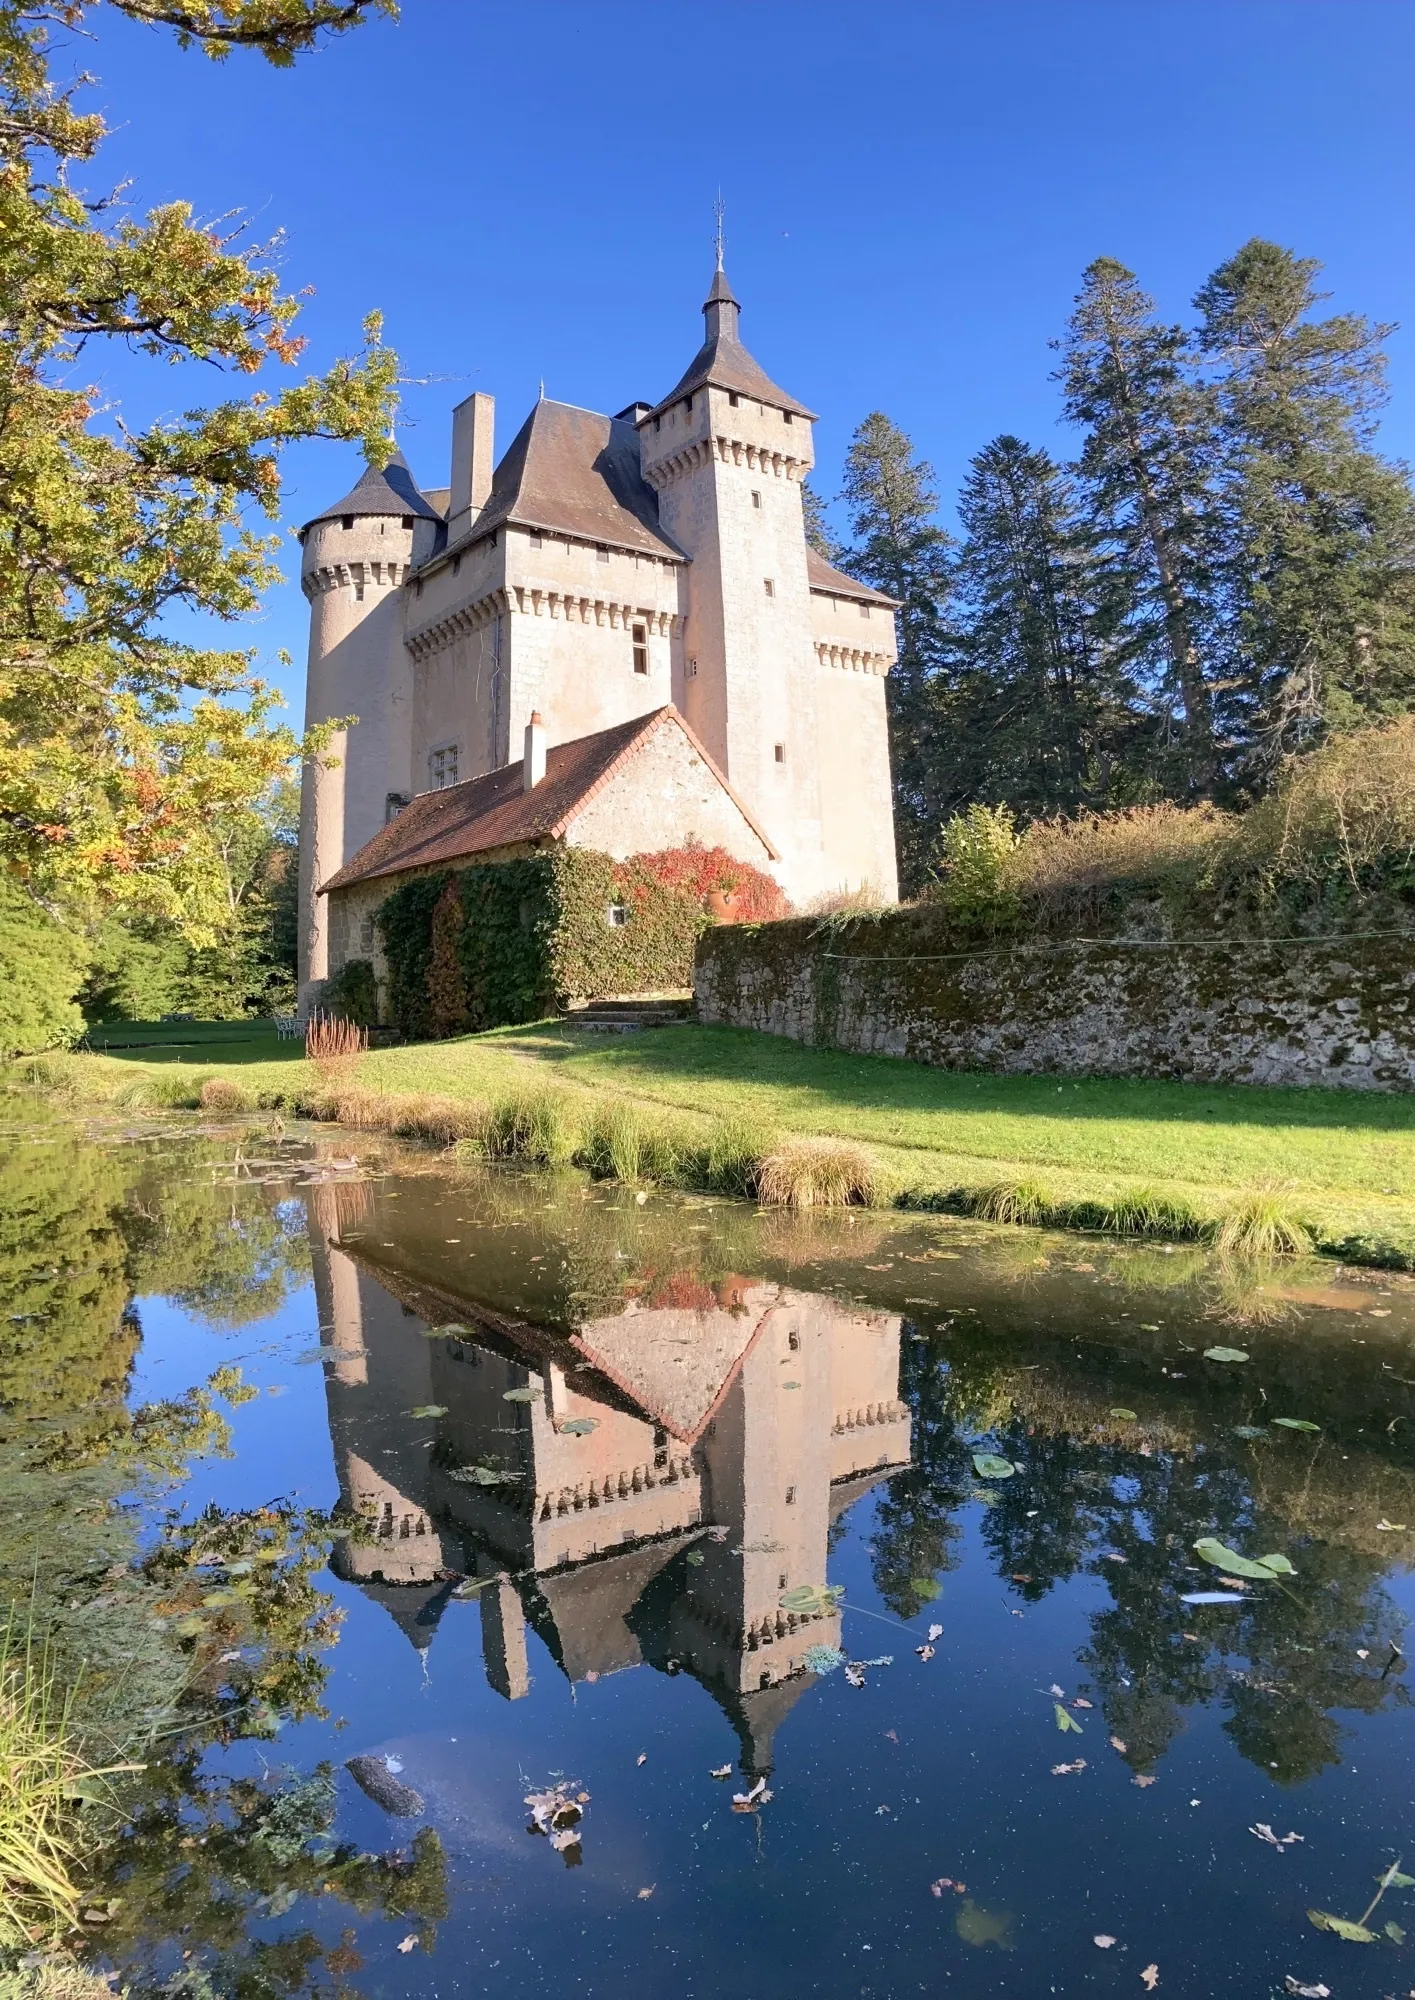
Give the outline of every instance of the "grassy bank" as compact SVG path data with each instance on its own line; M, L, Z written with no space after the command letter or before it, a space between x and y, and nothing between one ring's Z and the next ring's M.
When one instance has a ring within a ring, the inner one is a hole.
M321 1075L292 1043L211 1040L200 1047L135 1046L17 1066L17 1073L78 1101L305 1112L502 1153L576 1163L621 1177L802 1199L819 1179L842 1178L853 1199L1180 1239L1209 1235L1245 1216L1267 1231L1299 1223L1319 1248L1352 1260L1415 1268L1415 1101L1379 1094L947 1073L896 1060L817 1050L744 1031L681 1026L607 1038L555 1024L375 1052Z

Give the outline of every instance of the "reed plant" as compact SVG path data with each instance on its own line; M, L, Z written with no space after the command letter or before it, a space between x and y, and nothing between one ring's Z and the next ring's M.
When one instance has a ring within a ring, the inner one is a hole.
M1203 1219L1186 1199L1146 1187L1123 1190L1104 1203L1099 1226L1108 1233L1165 1239L1178 1242L1196 1240L1204 1231Z
M831 1138L806 1138L787 1141L761 1159L757 1174L757 1196L763 1204L798 1209L870 1205L883 1193L879 1164L868 1150L850 1141Z
M1258 1259L1307 1254L1313 1250L1312 1233L1280 1193L1272 1190L1254 1189L1230 1206L1213 1227L1212 1241L1221 1255Z
M1031 1225L1040 1225L1048 1218L1053 1207L1052 1195L1044 1185L1033 1179L1024 1178L1013 1181L997 1182L972 1191L969 1198L969 1212L979 1219L996 1222Z

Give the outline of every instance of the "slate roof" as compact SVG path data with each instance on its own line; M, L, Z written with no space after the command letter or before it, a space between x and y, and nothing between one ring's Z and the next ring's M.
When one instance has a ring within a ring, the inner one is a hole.
M739 809L773 860L776 850L676 709L669 705L622 724L547 749L546 776L530 791L524 790L522 760L445 789L420 794L321 887L320 893L416 868L441 865L505 846L561 838L576 817L613 774L663 726L678 727Z
M898 601L846 574L832 565L808 544L807 553L808 586L811 590L896 609Z
M442 517L419 490L403 453L399 449L383 468L368 467L353 489L344 498L311 517L299 533L320 522L345 516L413 515L438 521Z
M544 399L537 403L496 468L491 495L473 525L469 540L479 540L506 522L684 562L686 555L659 525L657 496L641 476L639 440L632 424L573 406Z
M677 400L707 386L724 388L811 420L816 415L773 383L736 335L720 322L727 317L735 321L738 305L723 270L717 269L704 311L726 303L734 309L730 316L718 314L719 330L710 333L675 388L655 406L653 414L661 413Z

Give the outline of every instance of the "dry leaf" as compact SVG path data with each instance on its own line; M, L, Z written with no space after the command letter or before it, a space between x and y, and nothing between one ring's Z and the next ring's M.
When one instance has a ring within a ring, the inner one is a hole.
M1286 1993L1293 1996L1300 1996L1300 2000L1330 2000L1331 1989L1322 1983L1307 1984L1300 1982L1291 1975L1286 1975L1284 1989Z
M1117 1941L1114 1936L1107 1934L1097 1934L1093 1941L1098 1948L1108 1949L1114 1946Z
M641 1766L646 1763L647 1759L646 1753L639 1753L636 1760L637 1766Z
M1159 1976L1157 1963L1152 1962L1141 1971L1140 1977L1147 1990L1153 1991L1158 1984Z
M922 1660L927 1661L931 1659L935 1656L935 1648L930 1644L925 1644L916 1648L916 1653Z
M398 1943L397 1950L401 1953L406 1954L412 1951L417 1943L417 1933L409 1933Z
M1074 1698L1071 1705L1076 1708L1081 1709L1089 1709L1093 1708L1094 1704L1086 1698L1078 1696Z
M931 1644L943 1635L943 1627L938 1624L931 1624L928 1629L926 1636L928 1642Z
M1138 1787L1144 1788L1152 1785L1157 1781L1153 1776L1141 1774L1134 1777L1131 1782Z
M656 1885L650 1885L640 1889L637 1893L637 1900L646 1900L652 1897Z
M1086 1760L1082 1758L1070 1763L1061 1763L1051 1767L1052 1775L1064 1775L1078 1773L1086 1768Z
M1117 1736L1112 1735L1109 1740L1111 1745L1117 1752L1123 1756L1127 1753L1127 1744Z
M731 1778L733 1770L731 1763L711 1769L710 1776L715 1780L726 1780Z

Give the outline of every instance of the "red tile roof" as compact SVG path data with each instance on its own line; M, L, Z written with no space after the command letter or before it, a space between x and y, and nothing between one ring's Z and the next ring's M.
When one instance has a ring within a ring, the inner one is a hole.
M630 721L548 749L545 778L530 791L524 790L522 760L445 789L420 794L319 888L321 893L408 870L446 864L498 848L559 838L602 786L663 727L678 727L757 835L772 860L778 858L775 848L676 709L669 705Z

